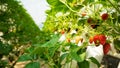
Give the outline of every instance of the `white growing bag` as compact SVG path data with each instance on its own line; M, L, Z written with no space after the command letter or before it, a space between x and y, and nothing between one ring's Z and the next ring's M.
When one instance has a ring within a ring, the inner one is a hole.
M104 54L103 51L103 45L98 45L100 46L95 47L97 46L88 46L86 52L86 58L94 57L100 64L101 62ZM88 68L98 68L97 65L90 61L90 67Z

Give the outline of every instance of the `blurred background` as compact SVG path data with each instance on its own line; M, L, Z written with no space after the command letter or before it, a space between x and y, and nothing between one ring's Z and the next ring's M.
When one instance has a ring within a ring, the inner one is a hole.
M35 22L39 27L40 28L44 25L42 23L45 21L46 17L45 10L48 9L49 9L48 2L47 4L46 0L21 0L21 2L23 5L23 6L32 17Z

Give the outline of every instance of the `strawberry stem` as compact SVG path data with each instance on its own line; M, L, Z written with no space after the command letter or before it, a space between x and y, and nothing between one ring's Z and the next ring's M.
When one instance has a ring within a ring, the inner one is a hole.
M118 8L114 5L113 4L110 0L106 0L117 10L120 14L120 12L119 8Z

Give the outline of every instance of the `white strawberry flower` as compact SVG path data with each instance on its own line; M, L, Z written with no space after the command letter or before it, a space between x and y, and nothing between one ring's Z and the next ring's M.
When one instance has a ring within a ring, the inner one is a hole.
M76 30L73 30L69 33L72 34L76 34L77 33Z
M75 43L75 40L73 39L72 38L71 43Z
M4 35L3 32L0 32L0 36L3 36Z
M62 34L62 35L59 40L61 42L65 41L66 37L66 34Z
M58 34L57 30L56 32L55 30L54 34Z
M61 12L59 12L54 16L59 17L63 15L63 13Z
M78 46L81 46L82 44L82 42L80 40L78 43Z

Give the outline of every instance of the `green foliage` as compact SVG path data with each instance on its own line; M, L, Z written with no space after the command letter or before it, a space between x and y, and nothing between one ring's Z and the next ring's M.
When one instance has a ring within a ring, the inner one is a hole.
M47 0L48 3L51 9L46 11L47 17L46 22L45 20L43 30L47 32L53 33L56 32L60 33L63 29L65 31L66 39L65 41L61 43L57 42L58 46L58 47L54 44L56 46L51 46L51 40L42 45L42 46L46 47L43 49L46 49L41 52L41 55L43 51L46 55L47 54L49 55L45 56L50 60L47 61L53 63L53 67L56 63L57 66L57 61L59 64L66 59L66 61L64 62L68 63L72 61L70 60L74 60L77 61L79 68L89 68L89 61L86 60L86 49L89 44L89 37L98 34L103 34L109 37L113 37L113 38L116 49L120 50L119 49L118 41L114 40L115 38L119 38L120 32L120 23L119 19L120 9L117 7L120 7L116 4L118 4L118 0ZM72 41L75 37L76 36L81 36L81 34L84 38L84 42L80 45L82 46L77 46L77 44L73 42L71 43L71 39ZM99 67L100 67L100 64L95 58L91 57L92 58L88 58ZM108 13L108 19L104 20L102 19L101 14L103 13ZM69 33L73 31L71 30L76 30L77 28L77 34L72 35ZM33 53L38 53L38 50L41 49L42 50L42 48L40 47ZM52 58L56 58L58 60L55 62L51 60L55 60ZM70 41L70 42L66 42L66 41L69 37ZM47 47L48 45L52 47ZM54 43L53 41L52 45ZM68 47L68 49L65 48ZM55 54L58 53L57 55ZM62 52L62 56L61 54ZM50 56L51 55L53 56Z
M40 68L40 63L38 62L32 62L28 63L25 67L26 68Z
M47 0L48 3L51 9L50 9L46 11L47 17L47 18L44 24L44 26L41 31L39 29L34 22L31 17L27 14L25 9L21 6L19 2L15 0L1 0L0 3L0 32L3 32L3 34L0 38L3 38L0 42L0 57L1 59L3 55L8 55L15 52L17 53L19 52L19 48L23 46L24 47L20 49L24 52L24 48L25 49L25 53L24 54L18 53L21 55L17 55L20 56L17 61L19 62L26 61L31 61L24 67L27 68L40 68L40 64L38 61L44 60L46 64L52 68L60 68L68 63L72 63L72 59L76 61L79 68L89 68L89 61L87 61L86 56L86 49L88 45L89 37L94 35L97 34L104 34L108 36L112 36L113 38L116 49L120 50L119 43L117 42L120 42L118 39L114 39L119 37L120 33L120 23L119 18L120 10L116 4L118 4L118 0L68 0ZM83 35L84 39L79 41L82 43L79 47L76 42L75 36L81 36L79 35ZM63 29L67 39L62 42L59 41L60 37L60 33ZM106 12L110 15L109 16L107 20L102 20L101 15L102 12ZM95 63L99 68L100 66L99 62L94 58L93 57L89 58L91 62ZM4 66L5 67L7 63L2 63L2 61L0 61L0 66ZM72 30L76 30L77 34L71 34ZM94 25L98 25L97 27L93 27ZM90 22L87 20L91 18ZM70 40L75 40L74 42ZM62 65L62 62L66 62L64 63ZM53 33L57 32L57 34ZM85 13L84 15L82 14ZM68 40L69 37L69 42ZM25 45L28 44L27 46ZM5 51L2 50L4 49Z
M62 62L68 55L68 53L65 53L61 55L60 58L60 62Z
M28 54L24 54L22 55L21 55L17 61L18 62L26 61L31 60L32 60L32 57Z
M32 52L34 52L31 54L40 54L44 52L46 46L46 49L48 46L48 48L52 47L57 47L54 45L56 45L58 41L60 36L58 35L54 35L52 39L44 44L43 45L35 44L36 47L35 48ZM56 48L52 49L54 50Z
M41 47L54 47L55 45L58 41L60 37L60 35L56 35L58 34L54 35L52 39L46 43L40 46Z
M16 64L16 61L16 60L14 60L10 61L9 55L10 56L11 54L13 59L14 58L16 59L16 57L17 55L17 58L21 55L23 56L21 56L18 61L23 61L32 60L36 57L32 57L34 56L29 54L22 54L24 51L25 48L27 53L33 52L32 51L34 48L34 46L33 46L30 48L30 46L36 43L42 44L47 41L50 40L50 33L46 33L46 32L40 30L31 17L26 11L21 4L22 3L17 1L19 0L0 0L0 33L4 33L2 34L4 35L0 36L0 61L4 55L7 57L9 62L13 63L13 66L12 64L10 65L7 63L11 68ZM9 68L6 64L4 68L7 67ZM28 46L29 48L27 48ZM15 61L14 63L13 61L14 61ZM1 62L0 64L2 64Z
M31 43L35 43L38 39L36 39L39 35L40 34L40 30L39 29L36 25L32 19L30 15L27 14L25 9L19 4L19 2L12 0L7 0L3 1L0 1L0 6L4 8L1 8L0 11L1 9L0 14L1 12L0 17L0 25L1 23L0 28L1 26L0 31L4 33L4 35L2 37L6 40L11 40L12 44L16 45L16 44L20 43L19 44ZM19 41L14 41L17 40Z
M2 44L4 43L0 42L0 55L8 55L10 51L12 51L13 46L12 48L12 46L7 44Z
M97 63L98 68L100 67L100 63L93 57L88 58L92 61L91 62L95 63L96 65Z
M114 43L116 50L117 48L120 52L120 41L117 37L116 39L114 39L113 43Z
M52 12L54 11L55 12L59 12L60 11L65 12L69 9L59 0L47 0L48 4L51 6ZM55 7L56 6L58 7ZM64 7L64 8L63 9L63 7ZM50 12L51 12L51 11L50 10ZM49 12L49 14L50 14L50 13Z
M7 66L8 62L4 60L0 60L0 68L5 68Z
M89 62L85 60L82 62L78 62L78 64L79 68L89 68Z
M47 0L48 4L50 4L52 6L56 6L58 3L58 5L62 3L58 0Z
M71 54L70 52L72 59L73 59L77 61L78 62L83 62L85 59L85 53L78 55L76 53L72 52Z

